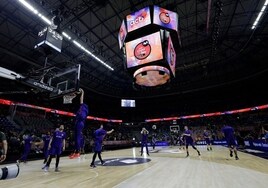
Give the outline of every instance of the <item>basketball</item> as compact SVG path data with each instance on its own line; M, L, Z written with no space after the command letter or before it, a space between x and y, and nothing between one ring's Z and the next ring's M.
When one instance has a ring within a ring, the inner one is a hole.
M156 125L153 125L152 128L153 129L155 130L157 128Z

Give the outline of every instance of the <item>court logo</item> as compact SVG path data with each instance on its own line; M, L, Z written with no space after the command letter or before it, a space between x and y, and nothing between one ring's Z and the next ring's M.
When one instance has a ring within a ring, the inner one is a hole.
M146 163L151 161L151 159L145 158L114 158L110 159L104 160L105 163L104 166L121 166L134 165ZM101 165L101 163L99 162L96 164Z

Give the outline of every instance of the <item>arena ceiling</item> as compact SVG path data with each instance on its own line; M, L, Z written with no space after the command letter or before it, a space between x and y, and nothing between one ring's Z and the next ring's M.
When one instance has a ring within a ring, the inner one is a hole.
M265 85L264 81L267 77L268 66L267 61L267 36L268 32L266 11L255 29L251 29L254 22L265 1L266 0L212 0L208 30L207 24L208 0L82 0L28 0L37 10L50 19L56 14L60 15L62 20L59 26L60 30L65 31L113 68L112 71L79 49L72 43L64 38L61 54L54 52L48 56L47 66L55 66L59 68L77 64L82 64L80 84L87 94L88 100L94 101L94 97L100 99L92 102L109 109L114 105L109 105L110 99L118 100L122 98L139 99L145 116L151 114L147 111L160 111L165 109L169 112L184 111L191 107L195 103L199 103L200 107L219 101L225 107L229 107L226 103L226 97L237 103L242 97L247 102L257 103L265 102L263 92ZM123 18L135 11L150 5L156 5L178 13L179 17L179 28L181 40L181 47L177 52L176 77L163 87L143 88L137 88L133 86L133 78L125 69L125 58L119 48L117 35ZM1 1L0 8L0 66L22 74L26 74L34 70L43 69L46 56L39 51L34 49L37 41L38 32L47 25L43 21L15 0ZM4 91L30 89L1 78L1 89ZM104 111L102 107L98 107L98 112ZM182 109L178 107L171 108L170 106L184 106ZM192 101L186 105L185 101ZM257 101L256 96L262 99Z

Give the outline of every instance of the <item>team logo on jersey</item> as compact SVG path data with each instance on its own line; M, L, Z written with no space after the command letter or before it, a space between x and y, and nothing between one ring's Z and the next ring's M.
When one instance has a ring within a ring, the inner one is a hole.
M151 45L150 45L148 40L146 40L142 42L138 44L137 44L134 50L134 54L135 56L138 60L142 60L146 58L150 55L151 51Z

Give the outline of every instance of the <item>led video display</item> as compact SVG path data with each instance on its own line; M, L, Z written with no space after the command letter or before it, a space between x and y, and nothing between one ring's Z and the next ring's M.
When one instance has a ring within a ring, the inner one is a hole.
M34 47L36 48L41 46L46 45L54 49L59 52L61 52L63 37L59 33L54 30L53 30L49 27L47 27L38 33L38 41L36 46Z
M174 77L175 77L175 73L176 59L176 53L174 49L172 41L170 36L169 35L168 40L167 49L166 58L172 72Z
M155 61L163 59L162 41L160 32L156 32L156 33L151 34L137 39L126 43L126 50L127 64L127 68L135 67L136 66Z
M125 22L123 19L120 29L119 30L118 36L119 46L120 50L121 49L124 43L127 33Z
M151 24L151 20L150 11L149 7L145 7L147 8L144 8L127 16L126 18L127 22L127 28L128 32L129 32L133 31L137 29L145 26Z
M135 78L135 83L142 86L146 86L148 87L166 84L170 78L170 73L168 69L164 67L155 65L151 65L149 66L145 66L135 71L133 75Z
M153 21L153 23L161 26L167 28L178 31L178 14L174 12L167 10L157 6L154 6Z
M135 104L135 100L125 99L121 99L121 107L135 107L136 105Z

